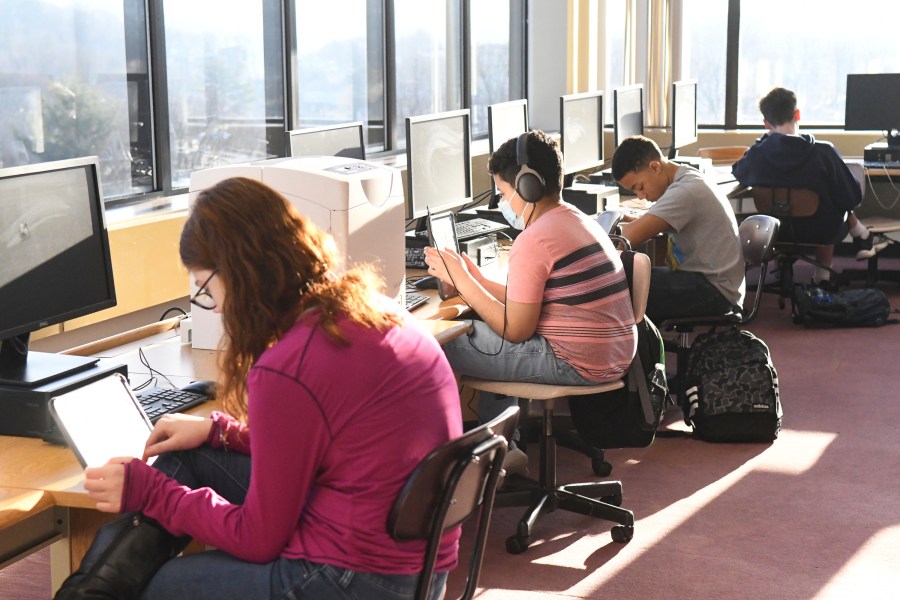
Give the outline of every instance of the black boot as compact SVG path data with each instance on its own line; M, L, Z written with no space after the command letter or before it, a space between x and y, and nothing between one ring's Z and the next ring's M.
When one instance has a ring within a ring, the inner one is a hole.
M106 543L99 533L79 569L67 578L56 595L54 600L125 600L136 599L155 573L165 562L178 555L191 539L187 537L177 537L169 533L155 521L136 513L104 526L110 529L105 537L113 536L104 549L94 545ZM92 554L98 552L99 556L94 560Z

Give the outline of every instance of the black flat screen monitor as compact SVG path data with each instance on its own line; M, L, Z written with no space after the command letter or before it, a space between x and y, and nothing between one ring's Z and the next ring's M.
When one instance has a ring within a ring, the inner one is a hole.
M884 73L880 74L847 74L845 124L845 130L870 131L881 131L885 133L889 146L900 146L900 77L900 73Z
M464 109L412 117L406 118L407 190L407 219L426 217L429 210L433 213L457 209L472 202L470 110Z
M603 143L603 91L594 91L560 96L560 139L564 160L564 170L567 175L590 169L599 168L604 162Z
M335 156L365 160L365 149L363 127L362 122L354 122L299 129L288 132L290 151L291 157L306 156Z
M489 153L493 154L502 144L512 138L516 138L523 133L529 131L527 99L521 99L490 105L488 107ZM496 197L499 193L494 184L492 179L493 193Z
M617 148L625 138L635 135L643 135L643 84L639 84L626 87L613 89L614 113L614 141Z
M91 366L97 359L27 351L30 334L42 328L96 312L117 305L99 174L99 160L95 157L77 159L0 169L0 318L0 384L32 387Z
M675 158L679 149L698 141L697 110L697 80L684 80L672 83L671 110L672 136L669 157L671 159Z

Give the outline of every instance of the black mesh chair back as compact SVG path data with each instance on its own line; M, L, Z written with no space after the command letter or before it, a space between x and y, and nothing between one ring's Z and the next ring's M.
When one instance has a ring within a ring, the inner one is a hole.
M478 427L451 441L430 453L411 474L396 500L388 517L387 530L394 540L426 540L426 549L416 595L417 600L429 599L432 578L442 535L449 529L477 514L477 526L474 545L471 552L466 590L461 598L470 599L474 596L480 571L496 489L499 484L508 443L516 427L519 407L511 407L495 419Z
M785 300L790 298L793 285L793 265L798 259L816 267L830 272L834 281L838 280L838 273L831 266L820 263L811 257L819 246L832 245L809 241L809 238L801 239L802 235L795 232L795 227L812 217L819 209L820 200L817 193L809 189L780 187L752 186L751 192L756 208L760 213L773 216L779 220L780 226L775 246L775 253L779 268L779 279L776 291L779 295L779 307L784 308Z

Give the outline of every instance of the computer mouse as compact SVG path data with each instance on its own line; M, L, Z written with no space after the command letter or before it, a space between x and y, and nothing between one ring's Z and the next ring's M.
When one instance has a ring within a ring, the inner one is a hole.
M215 381L207 380L197 380L179 388L184 391L202 394L211 399L215 398L217 385Z
M433 276L428 275L422 277L415 281L414 286L415 288L420 290L429 289L437 289L438 285L438 279Z

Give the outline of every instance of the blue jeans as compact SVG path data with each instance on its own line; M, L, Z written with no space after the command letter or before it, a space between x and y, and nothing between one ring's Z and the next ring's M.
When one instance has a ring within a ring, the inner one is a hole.
M656 325L669 318L723 315L736 308L719 291L703 274L689 271L673 271L666 267L653 267L651 277L646 313Z
M387 575L359 572L304 560L280 558L264 565L242 561L218 549L174 558L166 563L154 576L141 595L142 599L190 600L215 599L269 599L301 600L306 599L345 600L349 599L402 600L413 598L419 575ZM198 449L161 455L153 466L189 488L210 487L230 502L243 504L250 482L250 457L245 455L202 446ZM118 520L101 528L82 565L82 570L87 570L113 539L118 528ZM440 600L445 590L447 573L438 573L433 577L431 600Z
M472 320L468 333L441 345L455 373L485 379L501 381L516 381L562 385L593 385L568 363L556 357L548 341L543 336L535 334L523 342L515 343L504 340L482 321ZM484 423L501 414L507 407L518 405L518 398L482 393L479 399L479 419Z

